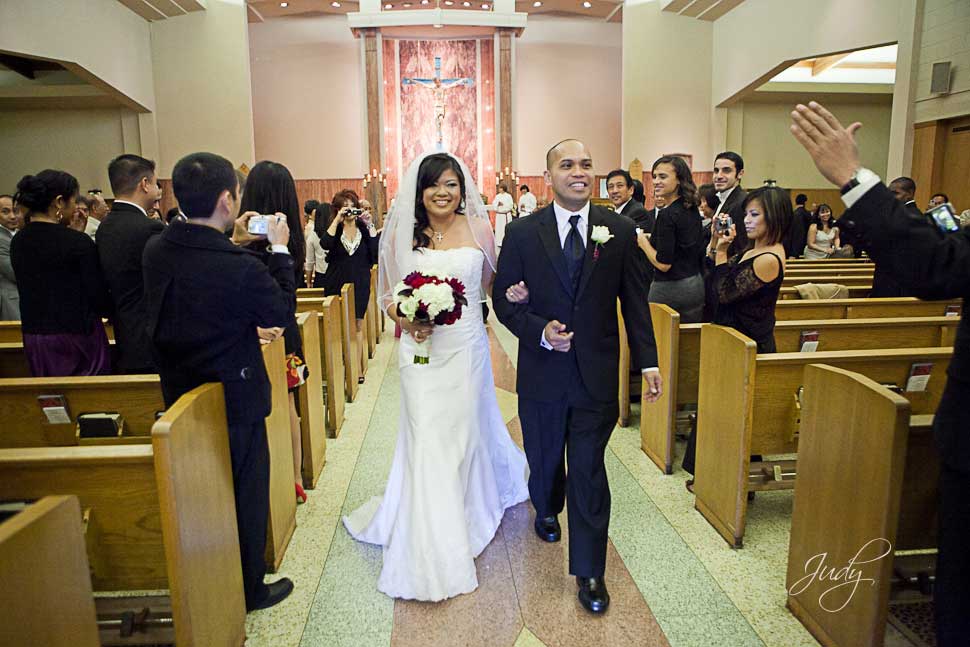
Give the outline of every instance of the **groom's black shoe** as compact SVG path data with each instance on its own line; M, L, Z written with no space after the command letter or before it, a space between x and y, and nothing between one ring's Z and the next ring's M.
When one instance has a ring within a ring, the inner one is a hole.
M552 543L560 541L561 537L561 530L560 525L556 516L550 516L541 518L537 517L534 525L536 533L541 540Z
M583 607L588 611L594 614L601 614L606 612L610 602L610 598L606 587L604 578L589 578L577 576L577 583L579 587L578 598Z
M267 585L268 589L268 593L265 599L255 604L251 607L247 608L247 612L257 610L267 609L278 604L288 597L293 590L294 586L292 581L288 578L284 577L277 581Z

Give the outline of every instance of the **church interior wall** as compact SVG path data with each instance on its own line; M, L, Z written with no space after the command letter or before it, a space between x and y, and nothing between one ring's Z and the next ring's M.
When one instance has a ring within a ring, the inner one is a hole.
M256 160L269 159L286 164L296 179L361 177L366 166L361 141L364 124L362 120L362 87L359 41L354 38L343 15L308 18L280 19L249 25L252 78L253 122Z
M514 164L521 175L540 175L545 169L545 153L551 145L564 138L573 137L586 141L591 150L597 172L605 173L620 164L622 85L622 28L620 24L557 17L531 16L524 33L516 42L515 93L513 97L515 150Z
M965 0L925 0L919 51L915 112L915 122L920 122L957 117L970 114L970 3ZM948 94L934 94L930 92L930 86L933 62L951 61L951 86Z

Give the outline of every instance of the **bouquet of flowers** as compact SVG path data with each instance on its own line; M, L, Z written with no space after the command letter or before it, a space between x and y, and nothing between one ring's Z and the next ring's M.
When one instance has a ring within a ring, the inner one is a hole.
M395 299L398 315L412 322L437 325L451 325L461 319L463 306L467 305L465 294L465 287L459 280L444 273L425 273L415 271L404 278L394 289ZM414 360L415 364L428 364L430 355L430 339L417 343L418 348Z

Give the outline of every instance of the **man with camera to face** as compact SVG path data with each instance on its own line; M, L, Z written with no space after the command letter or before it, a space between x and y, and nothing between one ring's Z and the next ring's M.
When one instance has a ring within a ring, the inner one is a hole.
M271 408L270 384L262 358L257 328L284 328L295 312L295 273L288 249L289 229L284 215L275 213L262 220L272 249L268 265L241 245L263 237L248 233L250 219L260 214L248 212L237 218L240 188L231 162L211 153L196 153L179 160L173 171L173 188L186 222L175 222L147 243L142 259L148 336L158 368L166 407L171 407L180 396L206 382L221 382L224 388L243 581L247 611L273 606L288 596L294 586L286 577L267 586L263 581L266 569L264 556L269 508L269 460L265 422ZM224 232L233 227L232 242Z
M807 105L798 105L792 113L792 133L809 153L821 174L834 185L839 187L848 210L846 214L869 242L872 259L909 293L923 299L940 299L970 296L970 230L954 230L952 220L934 222L912 213L911 208L872 172L862 166L854 136L862 124L857 122L846 128L820 104L812 102ZM970 554L965 547L970 528L970 412L966 404L970 398L970 318L965 306L954 344L954 353L947 370L948 380L934 418L934 433L940 458L938 554L934 595L937 642L941 647L965 645L970 632Z

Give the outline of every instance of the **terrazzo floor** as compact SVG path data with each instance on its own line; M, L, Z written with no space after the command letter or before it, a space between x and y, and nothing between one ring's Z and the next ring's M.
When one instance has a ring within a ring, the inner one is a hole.
M552 647L629 645L798 647L818 644L786 608L785 572L793 492L761 493L750 507L744 550L732 550L693 507L693 497L684 489L685 472L664 476L640 450L639 407L635 406L629 427L615 429L605 458L613 498L606 577L613 604L603 617L590 616L577 604L575 584L567 569L568 532L559 544L543 544L532 532L532 508L526 502L507 511L496 537L477 561L480 586L476 592L436 604L390 599L375 589L381 566L381 548L353 541L339 519L371 497L382 493L394 450L400 390L393 327L387 328L356 401L346 407L346 420L338 438L327 441L327 463L317 487L297 512L297 527L279 572L295 581L295 593L278 607L247 615L248 647L373 647L448 646ZM516 339L493 318L489 327L498 400L513 439L521 445L514 389ZM909 641L889 627L885 644L891 647L909 647Z

